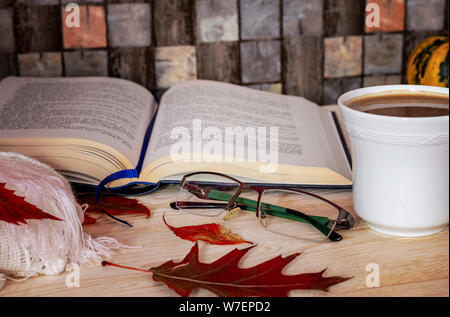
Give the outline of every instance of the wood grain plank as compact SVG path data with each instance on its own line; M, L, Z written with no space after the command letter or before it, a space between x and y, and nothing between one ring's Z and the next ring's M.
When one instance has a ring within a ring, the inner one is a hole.
M63 75L62 57L60 52L47 52L45 53L32 53L20 54L18 55L19 71L20 76L33 77L59 77Z
M61 3L62 4L76 3L79 4L83 5L98 4L102 4L109 0L59 0ZM23 1L27 1L29 0L25 0ZM47 0L50 1L52 0Z
M111 48L109 51L109 72L110 76L126 79L130 80L150 89L155 89L154 80L154 73L153 52L152 48L138 47L133 48Z
M15 23L16 45L17 51L20 53L38 52L53 51L61 51L62 49L61 19L60 6L27 6L19 4L14 7Z
M449 0L446 0L445 14L444 29L447 30L449 29Z
M323 85L323 104L327 105L332 104L336 104L339 96L348 91L362 87L362 77L346 77L342 78L337 78L325 79Z
M316 103L321 104L323 100L322 82L324 47L322 37L302 36L293 36L283 39L282 67L284 93L291 95L295 95L302 96Z
M249 84L268 83L279 82L281 79L281 40L263 40L261 41L250 41L240 42L241 70L241 77L242 83Z
M196 46L169 46L167 47L157 47L155 50L155 69L156 85L157 89L163 90L180 83L197 79L196 52Z
M76 76L74 77L95 76L108 76L108 55L106 50L90 50L88 51L68 51L63 53L64 64L65 68L65 75L69 77Z
M154 8L154 23L156 46L161 46L184 45L194 44L194 24L193 12L194 4L193 0L156 0L153 2Z
M328 37L346 35L364 34L364 31L365 1L332 0L324 0L324 34Z
M13 8L8 8L4 9L0 9L0 53L13 53L15 50L14 28L13 17Z
M8 76L13 76L17 75L18 69L15 55L11 53L0 53L0 80Z
M15 2L15 0L0 0L0 8L5 8L13 6Z
M197 75L199 79L206 79L227 82L239 84L240 82L240 56L239 58L240 51L238 42L218 42L216 43L199 43L197 46Z
M110 4L114 4L131 3L149 3L152 1L150 0L107 0L107 3Z
M257 244L241 261L240 267L250 267L279 255L286 256L302 250L301 255L286 267L283 273L287 275L318 271L327 268L324 276L339 275L353 278L331 288L329 293L317 291L290 291L291 296L448 296L449 262L448 228L441 232L432 236L417 238L396 238L383 235L369 229L360 218L356 217L357 224L353 230L342 232L344 239L338 243L314 243L285 238L262 229L252 213L244 213L225 224L228 229ZM172 211L168 205L176 196L179 189L175 186L166 186L163 190L138 198L152 210L152 216L148 219L140 215L125 215L121 217L133 224L134 228L128 229L103 217L97 224L85 227L86 232L95 236L111 236L126 244L141 247L117 253L110 260L116 263L147 269L153 266L157 266L171 259L180 261L192 247L192 242L178 238L167 228L162 219L164 214L168 223L175 226L206 223L218 220ZM43 276L29 279L23 282L8 282L5 288L0 292L0 296L153 296L166 297L177 296L175 292L168 288L164 284L152 281L150 274L107 267L90 265L81 267L80 288L67 288L65 282L68 272L57 276ZM348 190L315 190L315 192L333 201L354 214L352 206L352 193ZM216 246L200 242L200 260L209 263L232 251L237 246ZM368 263L377 263L380 269L380 287L368 288L365 283L368 273L366 267ZM203 290L195 290L191 296L213 296L210 292Z

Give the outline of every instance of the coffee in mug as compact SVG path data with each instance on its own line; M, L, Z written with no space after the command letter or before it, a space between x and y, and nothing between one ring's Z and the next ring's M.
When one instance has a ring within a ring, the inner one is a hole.
M346 102L346 106L351 108L357 110L373 114L398 117L423 117L448 116L449 114L448 95L435 93L400 91L393 91L376 94L370 94L354 98Z
M353 165L353 199L355 211L367 224L370 228L382 233L398 236L420 236L432 234L441 231L448 225L449 217L449 89L429 86L397 85L387 85L353 90L341 96L338 101L344 124L349 136Z

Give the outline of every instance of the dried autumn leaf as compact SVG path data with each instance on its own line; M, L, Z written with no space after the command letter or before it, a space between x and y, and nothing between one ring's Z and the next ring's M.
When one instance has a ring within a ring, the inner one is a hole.
M141 204L138 200L134 199L127 198L122 196L104 195L100 195L98 203L96 200L95 195L91 194L87 195L80 195L78 198L78 202L81 204L87 204L88 208L86 209L85 213L93 213L91 212L104 213L106 211L112 215L117 215L126 213L131 214L145 214L148 219L150 216L150 210L145 206ZM91 224L96 222L96 219L88 216L85 220L83 224Z
M101 264L140 271L149 273L153 273L153 280L163 282L181 296L189 296L194 289L201 288L206 289L219 296L232 297L256 296L261 297L285 297L292 290L304 290L308 289L328 291L329 287L350 279L338 276L328 277L323 276L325 270L315 273L308 273L293 275L282 275L283 268L301 254L296 253L286 257L279 256L250 268L240 269L238 265L242 258L253 246L241 250L235 249L219 259L209 264L200 262L197 242L182 261L177 263L171 260L159 266L145 270L122 266L105 261Z
M60 221L60 219L54 216L43 211L32 204L26 202L24 198L19 196L15 195L13 191L6 188L4 183L0 183L0 221L4 221L13 224L17 225L22 224L27 224L26 219L48 219Z
M95 218L85 214L84 216L83 225L87 225L96 223L97 222L97 218Z
M175 227L171 226L167 223L165 219L165 215L163 215L163 220L167 227L177 236L185 240L193 241L194 242L200 240L207 242L211 244L220 245L230 245L246 243L252 243L243 239L243 238L220 225L213 223L200 225L179 227Z

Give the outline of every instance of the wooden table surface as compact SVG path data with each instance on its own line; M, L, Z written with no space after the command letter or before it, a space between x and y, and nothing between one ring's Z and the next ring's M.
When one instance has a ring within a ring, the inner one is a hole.
M336 275L353 278L330 288L329 292L296 290L288 294L292 296L449 296L449 243L448 228L441 232L432 236L417 238L395 238L378 233L368 228L361 219L357 218L357 225L351 230L342 232L344 239L338 243L328 242L317 243L285 238L262 229L256 220L254 213L247 212L226 223L226 227L244 238L257 244L240 262L240 267L250 267L279 255L286 256L302 250L301 255L282 270L285 275L320 271L327 268L325 276ZM93 236L111 236L126 244L141 247L121 251L109 260L119 264L146 269L157 266L169 260L181 261L193 245L193 242L180 239L167 228L162 219L164 213L168 223L175 227L212 222L205 218L171 210L167 204L175 199L178 189L174 186L169 186L159 191L140 198L143 203L150 207L152 214L148 220L142 215L128 215L120 217L133 224L134 228L128 228L102 216L97 224L86 226L86 231ZM150 274L110 267L92 265L80 267L80 287L68 288L65 282L68 272L57 276L44 276L32 278L22 282L14 282L8 281L4 289L0 291L1 296L179 296L163 283L153 281ZM235 248L246 248L248 244L233 246L215 246L200 241L200 259L204 262L211 262L221 257ZM339 204L354 214L352 206L352 193L348 190L315 190L325 197ZM368 287L365 282L369 274L373 274L373 265L379 267L380 287ZM191 296L216 296L205 290L195 290Z

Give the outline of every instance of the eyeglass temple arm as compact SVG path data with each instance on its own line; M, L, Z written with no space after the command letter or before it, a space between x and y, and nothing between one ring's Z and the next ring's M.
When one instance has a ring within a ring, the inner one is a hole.
M309 216L295 210L283 208L283 212L279 211L272 210L268 208L264 207L264 209L269 209L264 212L270 215L291 220L312 223L310 222L315 222L321 226L326 226L329 221L329 219L325 217L315 216ZM175 210L186 209L194 209L198 208L207 209L213 209L226 207L229 204L225 203L205 203L201 202L181 201L170 203L171 208ZM256 207L250 206L246 204L239 203L235 206L242 209L254 212L256 212Z
M260 207L271 212L269 214L287 219L300 221L303 220L310 223L309 219L312 219L316 221L321 225L327 225L330 220L326 217L314 216L310 216L298 211L291 209L291 217L289 217L287 212L286 214L287 208L281 207L273 204L261 203ZM208 198L211 199L223 201L229 201L234 195L214 190L209 190L208 194ZM245 208L249 211L252 207L252 211L256 211L258 203L257 201L246 198L241 197L237 197L236 202L246 205L251 208Z
M313 225L315 224L310 221L312 219L316 224L315 226L318 230L323 231L323 225L328 227L336 224L336 229L341 230L345 229L347 230L353 227L355 222L351 214L337 205L313 194L311 196L318 198L323 201L327 202L339 210L339 214L337 220L331 220L326 217L314 216L310 216L298 211L291 209L293 217L288 217L289 213L286 213L286 208L270 204L262 203L261 206L265 209L269 209L271 215L292 220L307 222ZM210 199L225 201L229 201L233 196L233 195L219 191L213 190L209 190L206 196ZM257 207L257 201L237 196L236 202L245 204L252 208L256 211Z
M330 221L327 217L313 216L307 216L307 218L299 216L300 214L305 215L302 213L295 215L286 213L286 208L280 207L275 205L271 205L263 203L264 209L269 210L268 214L282 218L301 222L312 223L307 219L311 217L317 221L322 226L326 226ZM235 195L212 189L207 190L196 186L193 184L186 184L186 189L191 193L201 199L209 199L229 202ZM257 201L241 197L237 197L235 202L242 204L237 206L247 210L256 212L257 208ZM185 204L189 203L189 209L198 208L202 208L209 209L218 208L217 204L198 202L182 202Z
M340 230L344 229L346 230L351 229L355 225L355 221L351 213L350 213L346 210L333 202L326 199L313 193L308 192L297 189L294 189L294 191L307 195L322 201L336 208L339 212L338 216L336 220L332 220L333 223L336 223L335 228L336 226L335 230Z
M283 208L283 212L273 210L265 211L267 214L291 220L301 221L304 219L298 219L308 217L314 219L322 225L326 225L329 221L329 219L325 217L304 215L304 216L300 216L304 214L294 210L289 210L292 212L287 214L284 210L288 210ZM171 208L175 210L186 209L197 209L195 208L209 209L222 208L227 206L227 203L206 203L202 202L180 201L175 202L170 203ZM256 207L250 206L239 202L236 206L242 209L254 212L256 212ZM305 223L310 221L304 220Z
M323 233L331 227L331 229L336 222L335 230L348 230L354 226L355 222L351 214L347 211L334 203L312 193L304 192L299 190L299 192L319 199L333 206L339 210L339 214L337 220L331 220L326 217L310 216L298 211L290 209L292 217L288 217L289 214L285 208L269 204L263 204L265 209L270 209L270 214L279 217L309 223L314 226ZM202 199L211 199L224 201L228 201L234 197L233 195L212 189L210 190L199 188L193 184L189 184L187 189L193 194ZM240 197L236 197L236 202L247 204L246 210L256 211L257 207L257 202L253 200Z
M340 208L338 217L336 221L336 230L340 230L342 229L347 230L354 227L355 223L355 221L351 213L350 213L346 210L342 208Z
M309 216L303 213L291 209L291 213L286 213L286 208L274 205L264 203L260 206L269 211L268 214L279 217L291 220L306 222L316 226L319 231L324 231L324 226L328 225L330 221L327 217L313 216ZM210 199L222 201L228 201L233 198L233 195L212 189L208 190L199 188L193 184L189 184L188 191L202 199ZM237 197L235 202L245 205L245 209L247 210L256 212L257 208L257 201L241 197ZM198 202L189 202L189 208L205 208L210 209L219 207L215 204ZM241 204L239 207L243 207Z
M265 213L278 217L287 219L311 224L313 226L332 241L339 241L343 238L335 232L330 232L331 228L329 226L330 221L327 217L309 216L304 214L300 212L290 209L285 209L285 212L275 211L265 211ZM197 209L195 208L209 209L222 208L227 206L227 203L213 203L191 202L179 201L170 203L171 208L175 210L186 209ZM256 212L256 207L249 206L244 204L237 204L237 206L245 210Z
M323 234L333 241L338 241L342 239L342 237L333 231L330 230L332 230L334 225L334 221L324 217L323 218L327 219L327 223L324 224L318 221L311 216L307 215L303 213L289 208L285 208L285 212L288 214L294 215L304 220L309 223L313 226Z
M182 201L178 201L176 202L171 202L170 204L171 208L175 210L188 209L195 209L199 208L206 209L212 209L223 208L227 206L229 204L225 203L206 203L200 202Z

